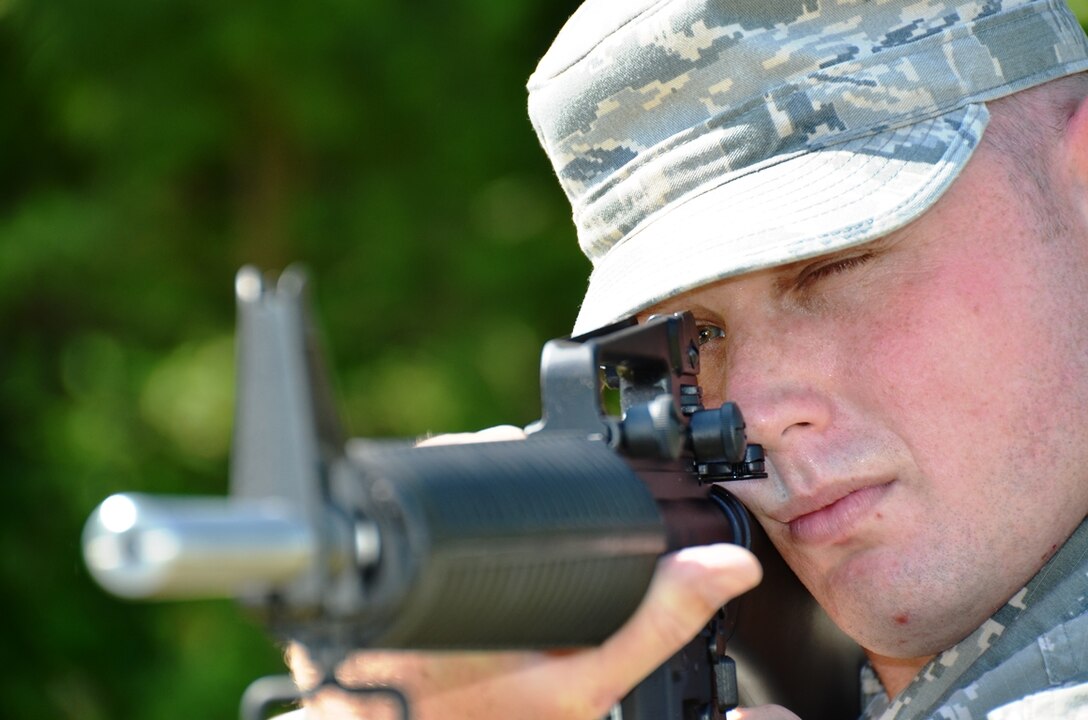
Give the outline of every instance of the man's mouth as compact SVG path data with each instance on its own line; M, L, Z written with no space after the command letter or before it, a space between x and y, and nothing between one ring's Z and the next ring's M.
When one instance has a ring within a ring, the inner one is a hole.
M893 481L863 485L855 489L846 489L798 502L788 513L784 523L788 525L791 537L796 542L815 545L840 543L849 539L856 526L873 514L875 508L887 493Z

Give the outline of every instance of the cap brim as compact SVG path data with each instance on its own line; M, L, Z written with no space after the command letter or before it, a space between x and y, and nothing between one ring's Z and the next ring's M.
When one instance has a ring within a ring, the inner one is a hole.
M573 333L581 334L626 317L701 285L747 272L785 264L869 242L909 223L930 207L951 184L976 148L989 116L984 104L973 104L927 120L771 162L672 205L667 212L652 217L608 253L593 271Z

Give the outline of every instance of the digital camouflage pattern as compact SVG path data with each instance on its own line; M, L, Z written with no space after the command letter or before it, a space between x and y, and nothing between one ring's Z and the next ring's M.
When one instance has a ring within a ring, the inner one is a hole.
M931 204L967 160L986 122L985 109L972 106L1088 67L1085 34L1063 3L1016 0L677 0L628 2L590 0L572 17L529 81L531 119L573 208L580 244L596 268L579 324L581 331L624 316L664 297L714 279L863 242L907 222ZM824 186L799 181L783 164L795 163L818 179L811 152L845 150L852 160L828 156L840 171L824 177ZM703 205L698 220L670 228L669 218L677 212L691 214L691 201ZM860 200L884 192L885 202L866 209ZM687 257L663 268L660 261L677 252ZM907 177L897 176L898 164L909 164ZM616 251L646 232L631 249Z
M930 662L904 691L890 702L871 670L863 673L863 719L872 720L1025 720L1088 719L1088 524L1087 520L1029 583L971 635Z

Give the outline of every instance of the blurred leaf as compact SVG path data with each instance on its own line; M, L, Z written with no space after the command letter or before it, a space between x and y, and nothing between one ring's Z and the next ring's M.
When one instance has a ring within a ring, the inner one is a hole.
M206 459L221 459L226 457L230 441L231 419L234 400L234 344L232 336L223 336L195 345L183 346L161 360L149 376L141 394L141 411L147 422L175 442L183 453Z
M567 207L525 115L524 81L576 2L464 0L405 3L334 0L287 2L0 0L0 362L0 475L7 493L0 507L0 569L13 613L0 654L5 711L15 718L234 718L242 689L256 676L282 669L278 649L231 603L134 604L117 601L93 586L80 560L79 537L87 513L109 493L124 490L207 493L225 492L233 390L233 274L243 262L274 270L303 261L312 275L342 404L358 433L400 436L529 421L539 414L537 366L541 342L568 329L589 267L576 250Z

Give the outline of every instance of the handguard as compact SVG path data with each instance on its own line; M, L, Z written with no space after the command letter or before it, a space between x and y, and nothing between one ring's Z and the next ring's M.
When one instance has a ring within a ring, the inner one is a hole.
M420 447L374 440L343 440L307 305L306 278L297 270L287 270L273 288L251 267L238 272L238 393L229 498L167 498L124 493L106 499L88 520L83 539L86 564L103 588L127 598L237 597L260 615L275 637L302 642L333 679L332 669L349 653L362 648L462 649L547 648L599 644L632 614L645 592L660 554L681 547L715 542L750 543L751 530L745 509L716 482L764 477L762 448L745 443L743 418L734 404L708 409L701 404L697 332L690 314L657 316L642 324L622 323L582 337L549 341L542 356L542 418L527 429L528 440ZM612 717L672 720L718 717L735 703L724 648L731 626L723 612L701 636L618 705ZM260 718L268 699L255 690L242 712Z

